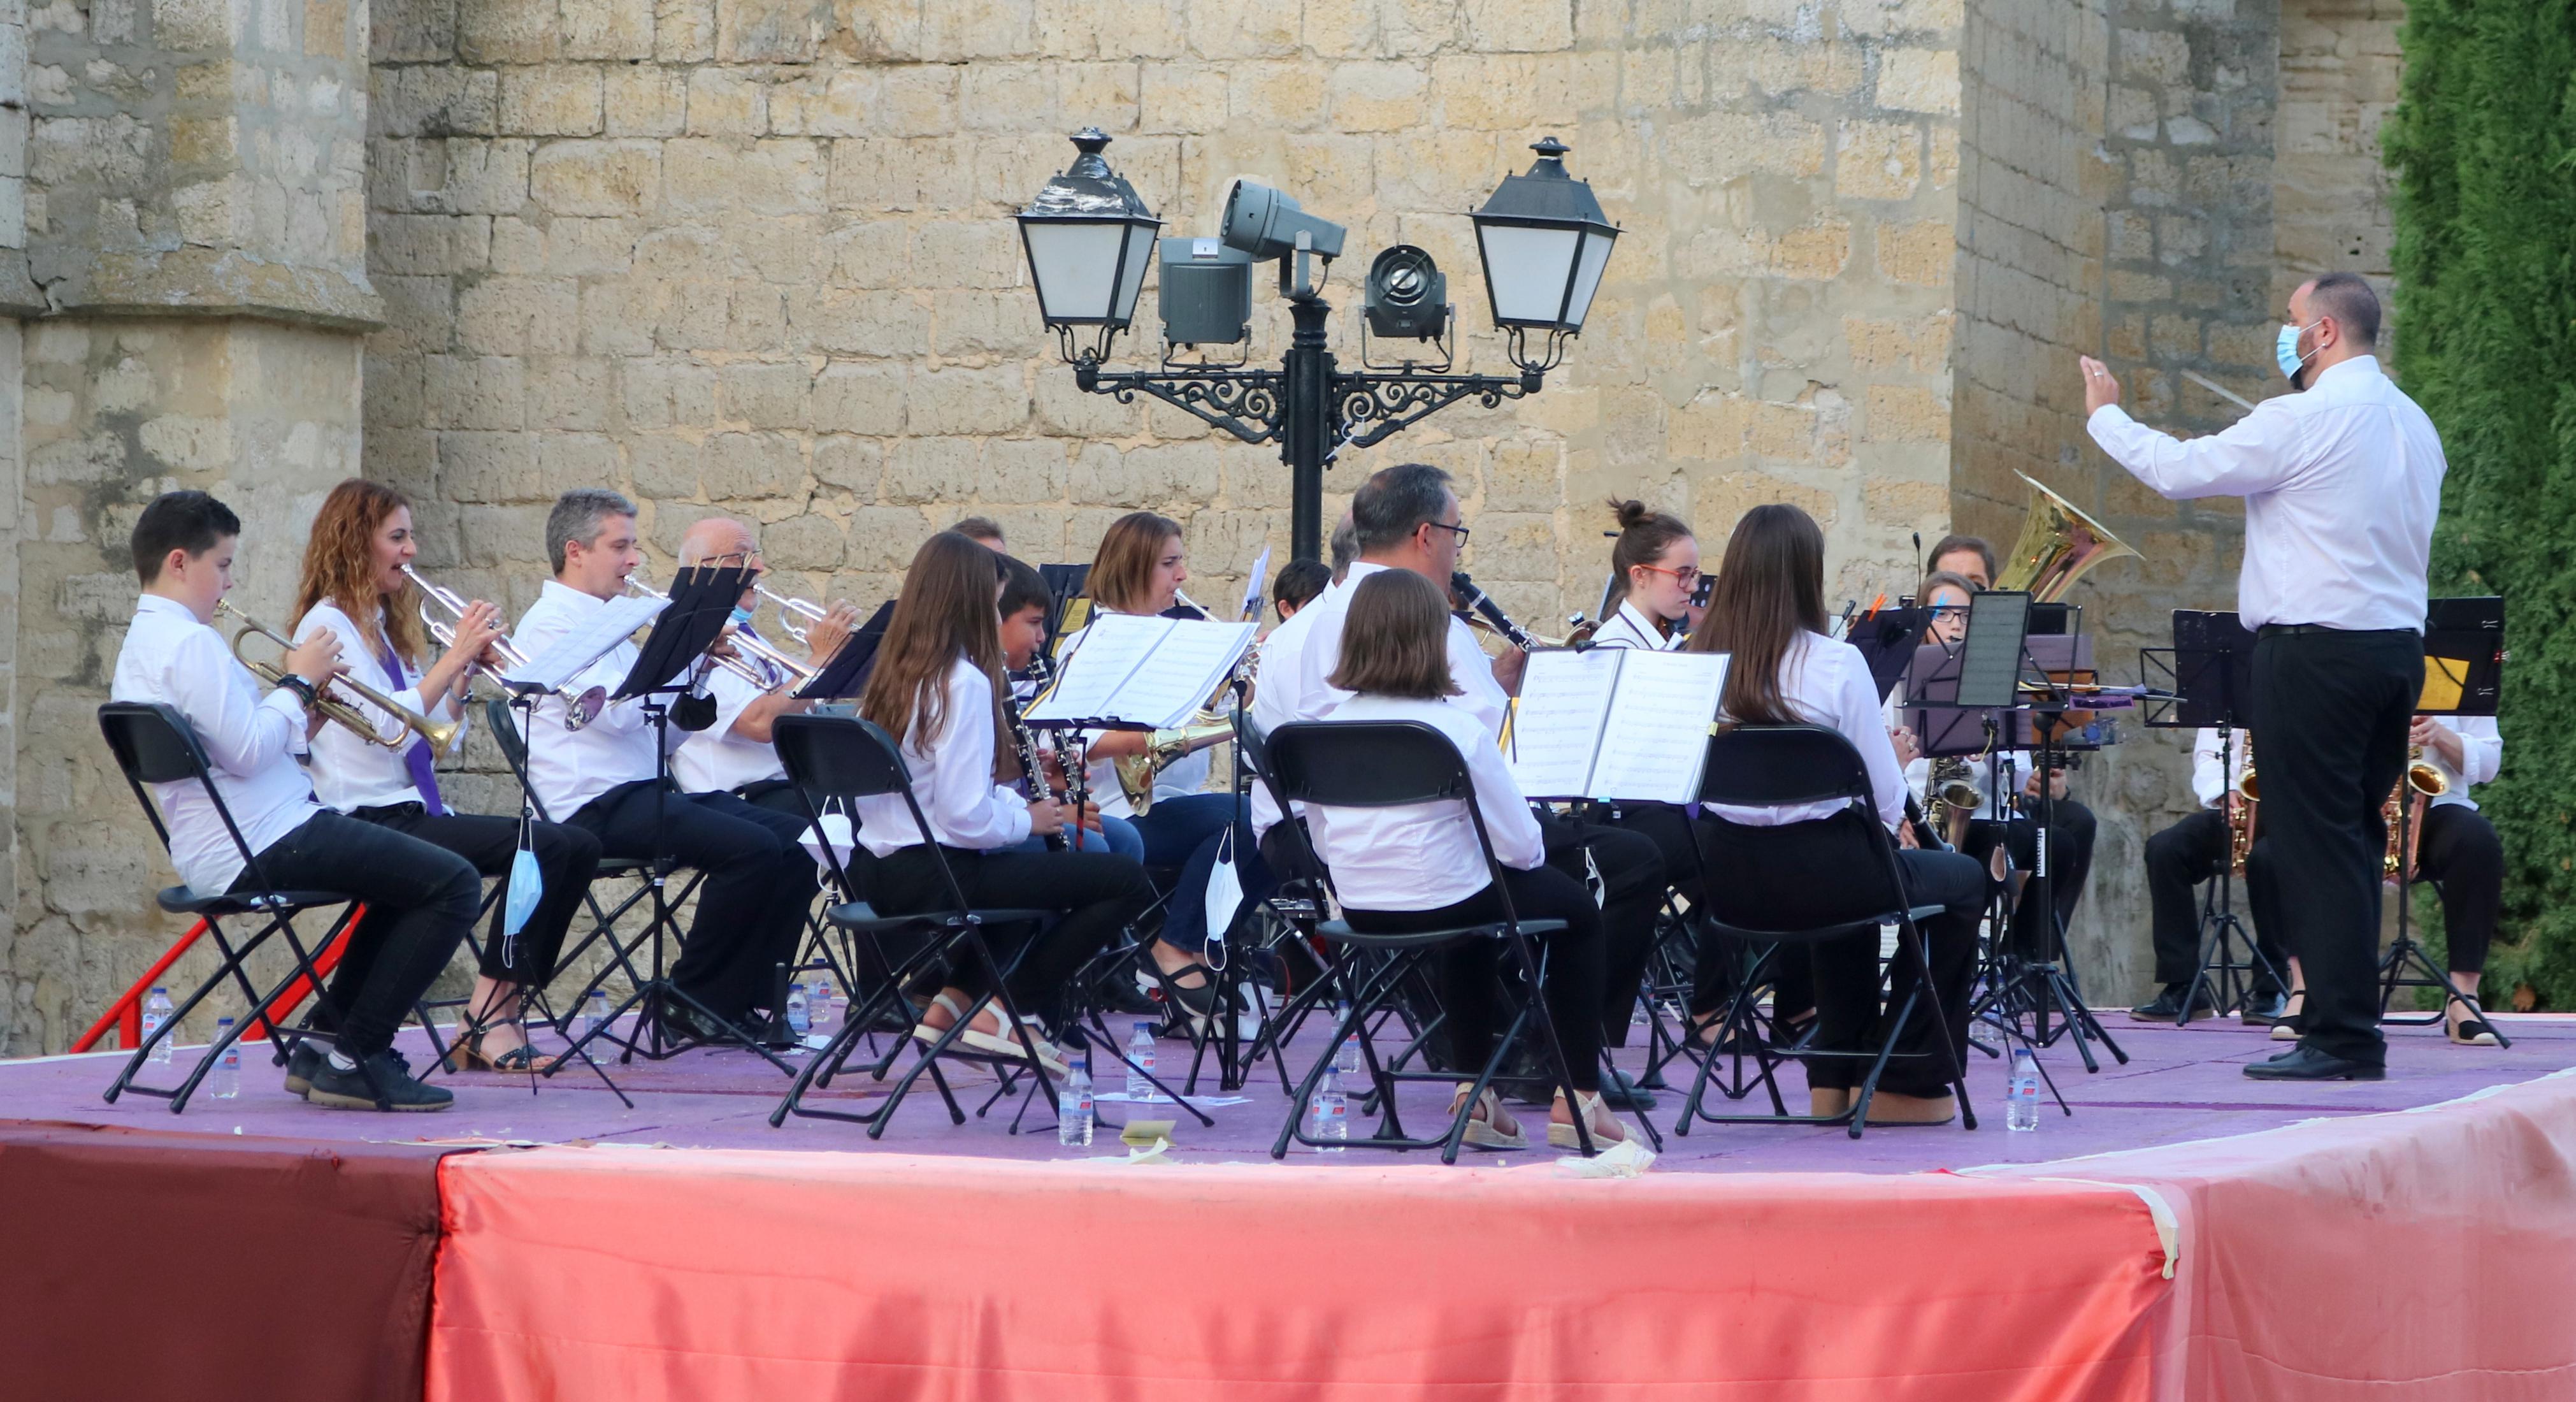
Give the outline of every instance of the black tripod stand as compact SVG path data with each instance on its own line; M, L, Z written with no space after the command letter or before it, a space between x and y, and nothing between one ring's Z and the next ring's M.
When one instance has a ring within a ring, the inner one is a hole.
M2381 1022L2401 1026L2434 1026L2446 1023L2451 1003L2458 1003L2478 1020L2485 1021L2501 1048L2512 1045L2508 1038L2471 998L2461 993L2413 935L2410 918L2412 886L2415 880L2415 802L2399 803L2395 837L2401 870L2396 874L2397 930L2380 962ZM2387 1012L2399 988L2438 988L2443 994L2443 1003L2429 1014L2392 1017Z
M2275 968L2233 909L2233 889L2236 861L2233 852L2228 861L2220 863L2204 890L2199 926L2199 963L2175 1024L2188 1025L2206 993L2211 1016L2221 1017L2245 1010L2258 988L2286 989L2289 983L2282 970ZM2234 775L2234 730L2222 724L2219 729L2222 777ZM2232 788L2222 794L2222 804L2251 803L2250 799L2233 792Z

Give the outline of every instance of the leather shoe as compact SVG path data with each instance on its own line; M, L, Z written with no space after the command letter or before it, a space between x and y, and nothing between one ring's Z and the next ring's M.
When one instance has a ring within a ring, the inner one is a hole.
M2287 1011L2287 997L2278 991L2254 993L2240 1013L2240 1023L2250 1026L2271 1026L2282 1021Z
M2245 1065L2244 1074L2251 1078L2265 1080L2316 1081L2336 1080L2379 1081L2385 1079L2385 1067L2334 1056L2303 1044L2293 1050L2263 1062Z
M1624 1072L1613 1070L1607 1080L1600 1086L1599 1097L1602 1104L1611 1110L1641 1113L1655 1109L1656 1101L1652 1094L1639 1086Z
M677 998L665 997L657 1000L657 1016L669 1037L679 1041L730 1044L737 1043L737 1035L720 1021L699 1010L695 1005Z
M2129 1014L2134 1021L2170 1023L2181 1021L2184 1015L2185 998L2195 986L2192 982L2166 984L2154 999L2131 1008ZM2198 996L2191 1001L2190 1015L2196 1018L2209 1016L2213 1010L2206 984L2200 984Z

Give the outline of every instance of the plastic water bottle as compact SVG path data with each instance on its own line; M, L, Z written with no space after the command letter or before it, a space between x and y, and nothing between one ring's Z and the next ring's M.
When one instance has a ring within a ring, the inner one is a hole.
M165 987L156 986L151 991L143 1007L141 1018L142 1035L148 1041L171 1020L173 1008ZM153 1046L149 1060L155 1063L168 1064L174 1060L175 1031L172 1036L164 1038Z
M238 1042L225 1046L221 1057L212 1073L213 1093L216 1098L226 1100L238 1098L241 1087L241 1059ZM216 1039L220 1044L231 1036L234 1025L232 1018L220 1018L217 1024Z
M610 1019L609 1005L604 989L594 989L587 1001L583 1013L576 1021L575 1035L577 1040L586 1038L605 1027Z
M2028 1047L2013 1051L2007 1102L2007 1129L2018 1132L2034 1131L2038 1128L2041 1082L2035 1055Z
M1133 1032L1125 1054L1129 1065L1126 1078L1126 1096L1130 1103L1152 1102L1162 1099L1151 1078L1155 1067L1157 1046L1150 1021L1138 1021L1133 1024Z
M833 986L828 975L818 976L808 987L808 1019L811 1033L827 1040L837 1024L837 1004Z
M1969 1039L1972 1045L1990 1050L2001 1051L2004 1038L2001 1030L1995 1022L1984 1016L1971 1018L1969 1029Z
M791 986L786 999L785 1016L790 1032L800 1040L811 1030L810 1007L805 985L798 983Z
M1088 1053L1073 1063L1059 1090L1059 1142L1068 1147L1088 1147L1092 1142L1094 1123L1094 1095Z
M1345 1153L1348 1134L1348 1103L1337 1073L1327 1072L1314 1094L1312 1101L1313 1126L1310 1137L1320 1142L1316 1145L1318 1153Z
M1338 1076L1358 1075L1362 1066L1362 1055L1357 1030L1340 1042L1336 1049L1335 1070ZM1340 1027L1349 1017L1351 1006L1347 1000L1337 1001L1334 1014L1336 1028Z

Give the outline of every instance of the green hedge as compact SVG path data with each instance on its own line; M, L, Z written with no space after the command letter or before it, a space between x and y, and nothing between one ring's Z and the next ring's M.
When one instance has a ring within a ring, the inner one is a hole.
M2433 593L2498 593L2507 599L2509 658L2500 724L2507 744L2503 774L2478 797L2500 828L2508 858L2503 924L2486 982L2490 1000L2527 986L2543 1007L2576 1008L2576 672L2576 631L2564 617L2576 604L2576 4L2568 0L2412 0L2402 36L2405 66L2401 101L2383 134L2388 163L2396 170L2396 373L2442 431L2450 467L2433 549Z

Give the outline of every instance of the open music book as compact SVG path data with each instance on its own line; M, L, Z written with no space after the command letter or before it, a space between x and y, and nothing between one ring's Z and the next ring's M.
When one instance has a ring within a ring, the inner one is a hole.
M1530 654L1505 753L1522 791L1530 798L1682 803L1696 799L1710 730L1717 712L1727 659L1723 654L1662 652L1617 648L1542 650Z
M1250 648L1257 625L1096 613L1079 643L1061 663L1057 681L1028 708L1023 719L1032 726L1102 720L1155 728L1174 727L1202 708Z
M666 607L665 601L640 595L623 595L609 600L579 628L560 637L523 666L505 673L505 680L514 684L529 684L546 691L560 689L647 624L653 623Z

